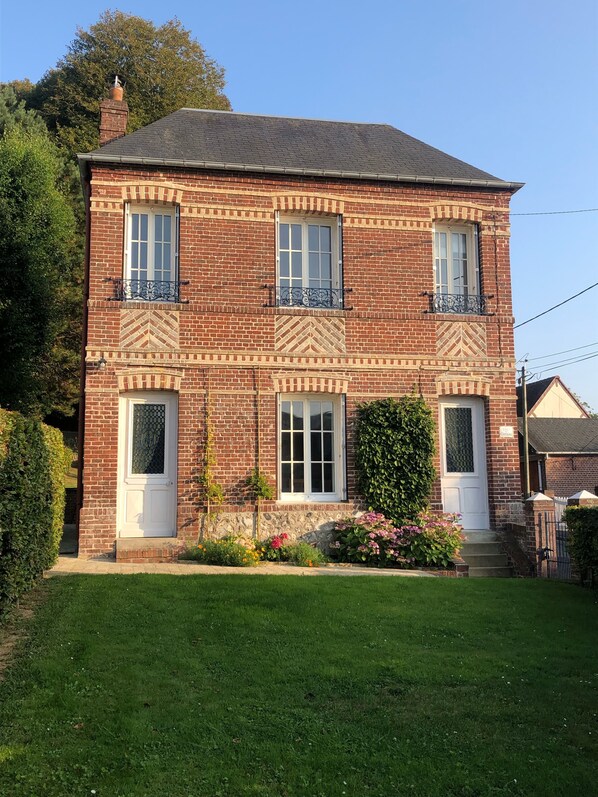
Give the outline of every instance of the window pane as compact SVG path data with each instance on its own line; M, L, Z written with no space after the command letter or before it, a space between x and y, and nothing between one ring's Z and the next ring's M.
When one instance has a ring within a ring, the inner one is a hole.
M133 404L133 425L131 447L131 474L164 474L165 436L165 404Z
M323 441L324 445L323 450L323 460L329 462L333 460L333 437L332 433L324 433L323 436Z
M304 458L304 435L303 430L299 432L293 432L293 454L292 458L294 462L303 462Z
M320 273L320 256L316 253L310 252L309 257L309 275L310 279L319 279Z
M455 408L445 407L444 412L445 440L446 468L447 472L468 473L474 473L472 415L471 407L459 407Z
M318 432L311 432L311 458L312 462L321 461L322 459L322 445L321 434Z
M304 480L304 467L303 463L297 463L293 465L293 492L303 493L305 489Z
M333 410L331 402L324 402L322 406L323 416L323 428L326 430L333 430Z
M148 214L140 214L141 235L140 236L143 241L148 241Z
M162 241L162 222L163 218L161 215L157 215L153 218L155 218L155 241L160 242Z
M321 267L321 274L322 280L331 280L332 270L332 262L330 254L322 254L320 259Z
M291 401L283 401L281 405L281 429L290 429L291 427L290 415L291 411Z
M293 406L293 429L297 430L299 429L303 429L303 402L299 401L294 401L296 402L292 402Z
M301 234L302 228L300 224L291 224L291 248L294 250L301 250L302 246L302 236Z
M167 243L172 243L172 217L169 215L165 215L163 218L163 241Z
M331 228L328 226L320 226L320 247L322 252L329 253L331 252Z
M318 252L320 248L319 241L319 227L316 225L308 225L308 244L310 252Z
M279 249L289 249L289 224L280 224L279 229Z
M157 241L154 246L154 266L155 270L162 270L162 245Z
M322 476L322 468L321 464L317 463L312 463L311 468L311 489L313 493L319 493L323 492L322 485L323 487Z
M143 269L147 269L148 259L148 244L143 241L140 245L139 254L139 267Z
M281 462L289 462L291 459L291 438L290 433L286 432L282 432L281 437Z
M139 236L139 214L132 214L132 221L131 236L133 240L138 240Z
M323 467L324 475L324 492L329 493L334 492L334 465L330 463L326 463Z
M302 277L302 252L292 252L292 277Z
M280 273L281 277L287 277L290 275L289 266L289 253L281 251L280 254Z
M291 478L291 463L283 463L281 467L281 491L287 493L292 491Z
M310 403L310 428L313 430L317 430L321 429L321 403L315 401Z

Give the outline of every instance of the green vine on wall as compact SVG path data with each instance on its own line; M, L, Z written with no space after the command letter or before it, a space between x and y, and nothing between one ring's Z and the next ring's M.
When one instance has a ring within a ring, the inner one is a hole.
M359 489L371 509L384 515L397 526L414 519L428 504L435 473L433 462L435 446L435 427L431 411L422 397L412 394L397 399L389 398L360 405L357 409L356 444L356 459Z
M206 507L206 514L204 527L205 537L214 536L217 530L220 517L221 507L225 500L224 487L215 479L214 472L217 462L215 450L215 439L209 386L206 391L205 410L205 434L204 461L200 480Z

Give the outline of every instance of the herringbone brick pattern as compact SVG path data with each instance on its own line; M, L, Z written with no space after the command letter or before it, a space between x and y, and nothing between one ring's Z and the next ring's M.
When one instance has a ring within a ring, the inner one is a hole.
M296 354L334 354L345 353L345 320L340 318L323 318L287 316L276 318L275 333L275 347L277 351Z
M451 358L475 358L484 356L486 352L486 333L484 324L469 322L457 322L450 321L439 323L437 329L437 352L439 356Z
M175 349L179 348L179 322L178 313L170 311L144 309L123 311L121 316L120 339L120 347L124 349L128 348L154 351Z

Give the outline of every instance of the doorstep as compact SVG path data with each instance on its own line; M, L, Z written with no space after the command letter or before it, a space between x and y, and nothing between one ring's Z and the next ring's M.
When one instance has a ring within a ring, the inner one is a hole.
M186 545L179 539L171 537L152 537L150 538L119 538L116 542L116 562L121 563L139 564L148 563L163 563L176 562L180 553Z

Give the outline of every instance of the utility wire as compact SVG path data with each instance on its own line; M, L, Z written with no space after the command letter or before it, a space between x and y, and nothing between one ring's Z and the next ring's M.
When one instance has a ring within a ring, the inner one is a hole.
M596 342L567 350L565 350L547 355L540 356L532 358L526 356L521 360L526 359L530 361L534 361L542 359L546 359L555 356L590 347L596 345L598 345L598 341Z
M529 216L552 215L572 214L581 213L594 212L598 212L598 208L587 208L589 209L569 210L560 211L540 212L535 212L513 213L509 214L512 216Z
M598 352L594 352L594 353L578 358L562 361L560 362L550 363L540 366L540 370L535 373L540 374L558 367L559 368L565 367L569 365L576 364L598 357Z
M529 319L514 326L513 328L516 329L540 317L545 315L555 309L565 304L597 286L598 286L598 281L585 289L544 311Z

